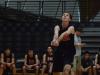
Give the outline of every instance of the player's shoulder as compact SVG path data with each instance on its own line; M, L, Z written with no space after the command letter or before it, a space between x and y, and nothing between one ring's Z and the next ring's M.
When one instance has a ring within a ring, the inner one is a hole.
M56 25L55 28L60 28L62 26L60 25Z
M26 57L29 55L25 54L25 58Z
M98 57L98 54L94 55L97 57Z

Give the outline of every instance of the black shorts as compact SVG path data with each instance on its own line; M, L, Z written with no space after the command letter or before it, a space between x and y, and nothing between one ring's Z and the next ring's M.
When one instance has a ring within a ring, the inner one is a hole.
M74 59L74 54L66 53L59 52L55 52L54 59L54 60L53 72L62 72L63 71L63 67L67 64L71 65L72 67L73 57Z

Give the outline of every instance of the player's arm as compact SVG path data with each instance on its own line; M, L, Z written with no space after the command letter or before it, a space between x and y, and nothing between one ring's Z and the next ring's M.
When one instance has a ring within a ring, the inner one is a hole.
M12 54L12 60L11 64L14 64L15 61L14 54Z
M94 65L97 65L98 59L97 61L98 57L98 54L96 54L94 62Z
M32 65L34 66L32 67L37 66L39 65L38 59L38 55L35 55L35 59L36 63Z
M89 65L86 69L88 70L92 68L93 65L92 60L91 58L89 61Z
M43 57L43 64L47 64L46 59L46 54L44 54Z
M7 65L6 64L4 61L4 54L2 52L1 57L1 62L3 65Z
M27 64L27 55L25 55L24 64L25 66L29 66Z
M91 66L89 66L86 68L87 70L91 69Z
M79 44L78 43L74 43L75 46L79 46Z
M56 27L55 25L54 32L53 40L54 40L58 39L59 33L58 33L60 29L58 25Z
M59 36L58 41L59 42L65 37L63 36L67 36L74 33L74 27L72 26L70 26L67 31L64 32Z

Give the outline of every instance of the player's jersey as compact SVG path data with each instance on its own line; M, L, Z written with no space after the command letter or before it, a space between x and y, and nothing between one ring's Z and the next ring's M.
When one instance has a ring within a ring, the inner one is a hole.
M66 53L75 54L76 52L74 44L74 34L70 34L69 36L65 38L64 36L64 40L63 40L60 42L58 47L56 48L59 50L63 51L63 53ZM62 25L58 26L60 27L59 36L64 32L67 31L70 26L73 26L71 25L67 25L69 26L64 29L63 30Z
M32 65L36 63L35 59L35 55L34 54L32 58L31 59L27 53L27 63L28 65Z
M53 54L51 55L50 56L47 52L46 57L46 59L47 63L52 62L53 62Z
M12 59L12 53L8 54L10 55L8 56L4 53L3 52L4 56L4 62L9 63L11 63Z

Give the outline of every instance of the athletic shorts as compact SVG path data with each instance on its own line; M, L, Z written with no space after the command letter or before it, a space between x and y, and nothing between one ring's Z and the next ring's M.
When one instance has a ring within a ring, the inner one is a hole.
M62 72L63 71L63 67L68 64L69 65L73 66L72 65L73 59L74 58L74 54L66 53L59 52L55 52L54 59L53 72Z

